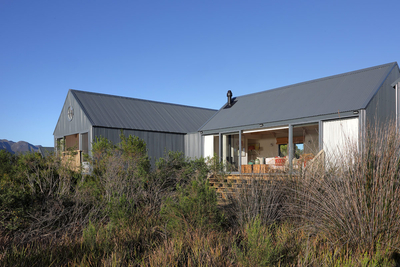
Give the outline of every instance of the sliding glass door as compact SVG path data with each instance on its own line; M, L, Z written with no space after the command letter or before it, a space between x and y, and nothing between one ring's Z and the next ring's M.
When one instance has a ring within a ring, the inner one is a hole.
M227 171L236 172L238 171L239 165L239 133L230 133L228 134L223 134L222 137L222 158L223 162L227 165Z

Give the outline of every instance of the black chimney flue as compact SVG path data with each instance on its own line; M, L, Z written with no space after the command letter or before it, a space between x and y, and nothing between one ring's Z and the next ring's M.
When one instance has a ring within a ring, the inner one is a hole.
M228 100L228 105L229 107L232 106L232 94L231 90L228 90L227 94Z

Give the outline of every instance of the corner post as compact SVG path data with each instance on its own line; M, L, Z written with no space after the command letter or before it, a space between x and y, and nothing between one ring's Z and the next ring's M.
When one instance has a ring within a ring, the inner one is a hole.
M289 124L289 129L288 127L289 133L288 147L288 151L289 169L289 173L292 173L293 165L294 148L293 139L293 125L291 124Z
M319 120L318 124L319 130L319 150L320 152L323 148L323 121Z
M395 86L395 90L396 106L396 128L398 132L400 129L400 117L399 119L400 113L400 96L399 92L400 88L400 82L398 82Z
M82 154L83 148L82 140L83 138L82 133L79 133L79 139L78 137L79 142L78 146L79 160L81 162L83 162L83 152Z
M238 170L241 175L242 156L241 152L242 150L242 130L239 130L239 148L238 155L239 163Z
M222 139L222 135L223 134L219 133L219 156L218 154L219 158L219 160L222 164L223 163L222 156L223 143Z
M366 111L365 109L361 109L359 113L359 150L360 152L364 150L364 148L366 140L367 125L366 124Z

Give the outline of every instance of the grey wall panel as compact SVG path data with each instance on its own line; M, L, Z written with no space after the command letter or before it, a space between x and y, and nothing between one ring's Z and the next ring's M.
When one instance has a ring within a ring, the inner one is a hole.
M378 124L384 124L390 121L394 122L395 116L395 90L392 88L391 83L400 77L400 75L398 67L395 67L389 74L387 78L382 85L376 94L368 105L366 109L366 119L367 127L371 127L378 126Z
M79 133L89 132L92 126L89 120L85 114L76 100L71 93L71 91L69 91L60 115L60 116L53 134L55 138L59 138L67 135ZM73 108L74 112L73 120L72 118L71 122L68 118L68 107L70 106Z
M182 134L163 133L159 132L154 132L131 130L124 130L123 132L125 136L130 136L128 135L136 136L145 141L147 145L148 154L151 158L152 167L155 163L160 157L164 157L166 152L171 151L175 151L184 152L185 148L184 143L184 135ZM120 136L121 130L112 128L93 127L93 137L104 137L116 144L120 142Z
M202 139L201 134L198 132L194 132L196 133L190 133L186 135L185 136L185 154L187 157L194 158L200 158L202 155L202 147L201 143Z

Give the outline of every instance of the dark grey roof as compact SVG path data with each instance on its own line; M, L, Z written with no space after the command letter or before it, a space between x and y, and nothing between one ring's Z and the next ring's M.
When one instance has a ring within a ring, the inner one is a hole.
M194 107L165 103L138 99L74 90L70 90L78 102L93 126L106 127L124 129L130 129L177 133L183 133L196 132L217 110Z
M397 64L397 62L387 64L342 74L283 87L252 94L242 96L234 98L234 104L230 108L222 107L200 130L205 131L250 125L254 124L276 122L294 119L307 118L314 116L350 111L366 108L366 107L382 84L390 72Z
M400 78L399 78L390 85L394 88L396 84L398 84L400 82Z

